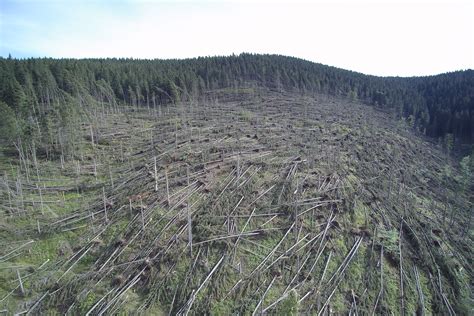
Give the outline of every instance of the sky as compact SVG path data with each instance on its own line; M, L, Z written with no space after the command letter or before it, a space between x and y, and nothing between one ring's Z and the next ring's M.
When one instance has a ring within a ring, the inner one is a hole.
M125 57L155 59L182 58L238 54L243 52L287 55L368 74L383 76L402 76L429 75L458 70L474 68L474 0L401 0L397 1L349 0L290 1L250 0L197 1L107 0L0 0L0 56L20 58L36 57L75 58Z

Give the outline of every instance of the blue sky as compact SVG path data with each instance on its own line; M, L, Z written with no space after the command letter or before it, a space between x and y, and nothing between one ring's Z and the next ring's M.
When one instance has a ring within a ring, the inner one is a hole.
M72 57L76 58L97 57L172 58L237 54L242 52L273 53L294 56L339 67L376 75L425 75L470 68L474 68L474 2L466 0L405 0L391 1L355 0L284 1L256 0L190 1L114 0L0 0L0 55L6 57L9 53L14 57Z

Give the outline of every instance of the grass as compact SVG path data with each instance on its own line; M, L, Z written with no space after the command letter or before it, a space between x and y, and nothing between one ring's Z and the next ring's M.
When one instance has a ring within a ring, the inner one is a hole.
M97 122L97 127L103 135L112 135L93 147L85 140L77 157L68 157L63 170L57 160L40 160L39 173L44 203L42 215L38 191L27 183L23 170L9 167L19 164L13 156L0 156L0 170L4 170L11 181L20 175L24 189L24 200L36 201L27 205L24 216L5 214L0 221L1 256L30 238L36 241L17 256L0 264L0 301L18 284L16 269L20 269L28 293L24 297L15 292L0 303L0 308L14 312L21 311L48 289L55 293L44 300L37 312L60 314L74 302L73 313L84 314L109 291L116 293L141 270L146 268L138 283L127 291L117 304L117 314L130 314L143 311L155 315L168 314L175 293L180 293L173 303L173 311L183 307L193 291L197 289L221 257L226 258L197 296L191 312L198 314L251 314L273 277L275 281L265 298L262 309L279 299L298 270L302 268L291 286L300 285L269 312L279 314L314 313L318 307L308 308L319 300L323 304L336 284L328 283L360 236L364 240L348 266L328 304L334 314L346 314L350 312L353 290L358 299L359 313L371 312L380 289L380 246L384 246L384 293L376 312L400 314L399 241L400 215L407 209L407 223L402 236L406 314L413 314L419 306L412 267L418 265L427 314L442 311L429 279L431 256L436 254L448 300L461 312L468 309L470 270L463 266L469 256L459 250L472 244L472 230L463 242L455 232L463 223L455 217L452 229L436 238L431 231L437 224L447 196L458 207L467 198L462 195L455 202L454 176L446 178L450 185L442 192L428 185L435 183L443 169L442 163L426 157L438 152L422 140L397 136L397 127L383 115L361 105L338 100L339 104L318 102L299 96L295 104L280 96L262 92L257 101L252 97L254 90L235 92L243 100L232 102L220 101L193 108L193 115L183 118L181 109L163 109L164 115L157 117L142 111L111 115L104 124ZM187 219L183 202L191 206L194 243L241 231L250 214L284 213L273 218L256 216L249 221L246 231L262 230L258 235L241 237L233 260L235 237L194 246L192 260L188 254ZM318 239L305 247L289 250L299 238L308 234L307 240L321 234L331 213L336 216L326 235L327 245L310 275L309 271L322 240ZM62 265L103 229L100 242L59 282L61 289L52 286L69 265ZM323 201L332 201L317 207L300 218L297 232L291 231L258 273L250 274L275 247L294 221L294 207L304 210ZM129 213L128 197L143 193L141 200L132 201L135 215L140 204L146 205L143 211L147 226L143 233L140 215L134 223ZM165 181L159 182L156 192L153 174L153 157L158 157L158 178L164 179L164 167L168 167L171 204L167 202ZM239 187L234 182L225 187L235 175L237 145L241 153L241 171L250 170L241 178L249 181ZM311 293L300 305L296 300L318 286L330 251L332 256L321 284L322 293ZM103 216L102 186L114 204L110 209L108 223ZM188 167L198 185L186 189L185 171ZM98 275L94 273L117 248L119 254L110 261ZM427 246L437 238L442 240L441 248L436 251ZM229 212L242 217L232 220L234 227L225 224ZM93 159L98 163L98 176L90 175ZM288 176L297 156L301 158L293 176ZM5 192L1 192L0 206L9 206ZM116 276L124 276L124 285L114 285ZM390 178L392 182L391 201L386 200ZM297 256L301 265L307 254L309 258L305 266L297 266ZM268 265L281 255L280 261L265 271ZM193 136L187 131L188 121L193 127ZM143 262L150 257L156 258L148 266ZM79 219L94 212L95 218ZM76 172L77 162L81 163L81 173ZM150 140L150 130L154 135L154 147ZM37 233L37 219L43 232ZM174 143L177 124L178 144ZM120 143L125 154L122 163ZM20 200L13 200L13 206L20 205ZM115 184L112 189L109 171ZM273 186L265 196L259 196ZM458 173L453 165L452 175ZM49 259L42 269L37 268ZM240 279L240 284L230 293Z

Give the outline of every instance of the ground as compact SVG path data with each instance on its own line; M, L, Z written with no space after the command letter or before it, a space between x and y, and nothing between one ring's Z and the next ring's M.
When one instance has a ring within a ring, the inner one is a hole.
M223 90L210 92L204 99L152 109L110 108L99 104L94 119L84 119L82 138L73 152L62 159L42 156L20 160L14 150L5 150L0 162L2 171L1 206L4 215L0 222L0 309L7 313L29 312L33 314L123 314L147 312L151 314L193 314L312 313L411 314L422 311L428 314L468 314L471 308L472 256L471 252L473 232L469 225L468 192L463 191L457 165L431 142L414 134L407 125L382 111L348 99L252 88L243 90Z

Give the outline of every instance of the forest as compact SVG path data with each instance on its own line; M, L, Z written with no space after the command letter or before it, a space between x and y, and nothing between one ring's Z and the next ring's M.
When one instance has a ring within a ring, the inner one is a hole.
M467 70L427 77L395 78L375 77L284 56L244 54L179 60L0 58L0 314L55 315L421 315L470 315L473 309L473 263L474 139L473 104L474 70Z
M405 119L416 131L452 146L469 149L474 141L474 70L467 70L425 77L375 77L290 57L275 55L242 54L223 57L204 57L180 60L89 59L61 59L39 58L22 59L0 58L0 104L2 133L11 137L25 136L29 139L37 138L37 147L42 144L53 126L67 127L82 108L93 100L110 103L123 103L135 107L154 107L158 104L176 103L181 100L197 99L213 89L224 88L236 88L252 84L278 90L287 89L304 93L323 93L358 100L389 111L398 119Z

